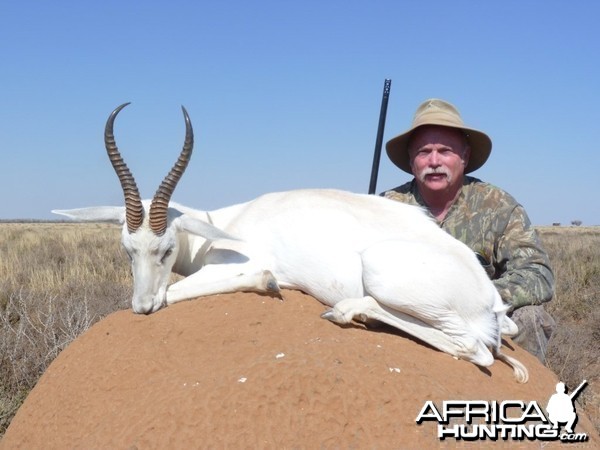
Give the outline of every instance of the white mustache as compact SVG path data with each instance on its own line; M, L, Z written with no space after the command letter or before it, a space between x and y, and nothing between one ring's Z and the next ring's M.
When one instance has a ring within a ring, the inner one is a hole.
M428 167L430 168L425 168L419 175L419 177L420 181L424 182L427 175L436 174L441 174L445 175L450 181L451 175L448 169L444 167L432 168Z

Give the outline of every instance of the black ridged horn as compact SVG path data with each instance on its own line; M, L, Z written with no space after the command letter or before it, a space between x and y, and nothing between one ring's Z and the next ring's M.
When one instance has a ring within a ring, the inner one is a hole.
M158 236L163 235L167 227L167 216L169 201L190 160L193 148L193 131L190 118L185 108L182 105L182 109L185 120L186 128L186 134L183 148L179 156L177 161L163 181L154 196L150 207L149 218L151 230Z
M144 212L138 188L134 179L129 169L125 163L116 145L113 129L116 116L122 109L131 103L124 103L115 109L109 117L106 123L104 138L107 152L112 165L118 177L122 187L125 199L126 213L126 222L129 233L134 233L142 224Z

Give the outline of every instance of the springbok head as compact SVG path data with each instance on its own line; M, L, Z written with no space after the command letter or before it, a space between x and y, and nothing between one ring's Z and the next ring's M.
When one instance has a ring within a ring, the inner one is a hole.
M175 164L160 185L151 201L142 201L135 179L123 159L116 144L113 131L115 118L128 102L116 108L110 115L106 123L104 137L106 149L111 163L119 179L124 195L125 207L104 206L66 210L54 210L53 213L64 215L76 220L85 221L119 223L123 224L121 241L131 261L134 284L132 306L134 312L147 314L157 311L166 304L166 292L171 272L179 251L179 243L178 234L183 231L211 240L231 237L226 233L207 223L186 215L169 205L171 197L190 160L193 147L193 129L187 111L182 107L186 129L184 145Z

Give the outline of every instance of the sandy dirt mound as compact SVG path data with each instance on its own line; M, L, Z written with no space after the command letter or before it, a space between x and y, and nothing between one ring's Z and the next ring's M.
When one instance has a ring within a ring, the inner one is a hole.
M515 383L511 368L498 360L488 371L437 351L389 327L369 331L360 326L342 328L318 317L326 308L311 297L295 291L284 291L284 301L249 293L215 296L177 304L150 316L135 315L129 310L115 313L95 325L60 354L44 374L19 411L0 444L1 448L294 448L427 448L440 446L433 422L417 425L414 421L427 399L440 403L450 399L535 400L545 407L558 379L522 349L505 350L529 366L530 382L524 385ZM598 437L580 410L576 431L593 435L585 447L599 446ZM540 448L541 441L516 443L527 448Z

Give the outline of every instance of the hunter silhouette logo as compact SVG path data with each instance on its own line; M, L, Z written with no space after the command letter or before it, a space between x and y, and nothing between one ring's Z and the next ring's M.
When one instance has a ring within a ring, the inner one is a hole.
M551 395L545 410L536 401L510 400L499 401L477 400L447 400L438 405L430 400L425 402L416 419L418 426L427 420L437 423L437 435L440 440L450 439L471 441L488 439L492 441L503 440L541 440L546 441L559 440L565 442L584 442L588 440L587 433L574 433L577 416L574 404L575 399L587 384L586 379L569 395L563 382L556 383L556 393ZM560 430L560 424L565 424L564 431Z
M566 393L566 385L562 382L557 383L556 388L556 393L550 397L546 410L548 413L548 418L553 424L553 429L559 429L559 423L566 423L566 433L573 434L573 428L577 420L577 415L575 411L574 400L576 396L580 393L583 388L587 383L585 379L570 395Z

